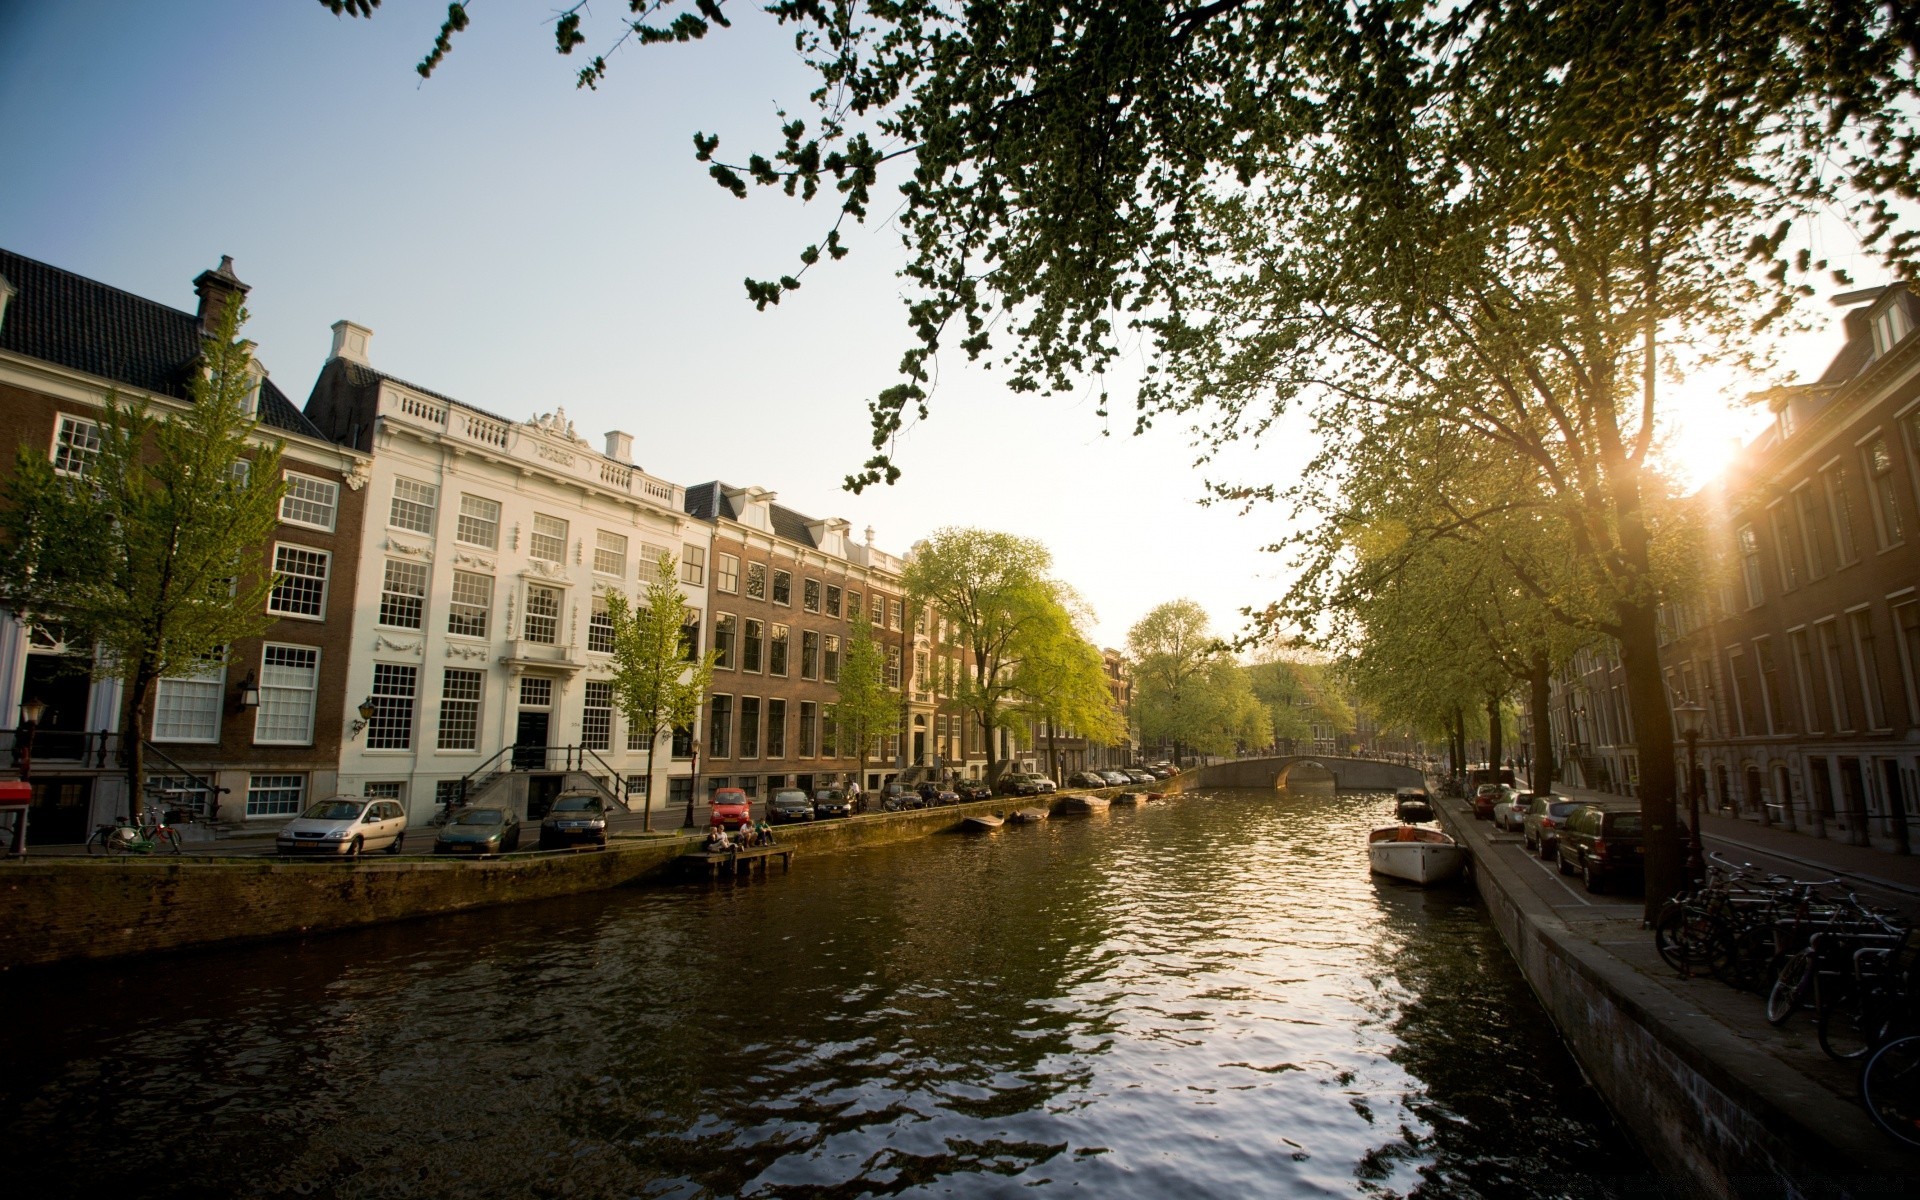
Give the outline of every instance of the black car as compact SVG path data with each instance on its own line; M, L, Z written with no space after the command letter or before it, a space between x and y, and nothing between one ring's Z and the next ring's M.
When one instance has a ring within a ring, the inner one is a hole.
M775 793L768 805L767 818L770 824L810 822L816 818L815 808L804 792L797 790L784 790Z
M589 844L604 847L607 843L607 808L600 797L587 793L566 793L557 797L540 825L539 846L542 850L558 849L576 845Z
M1103 788L1108 786L1104 780L1087 771L1080 771L1070 775L1067 780L1067 786L1078 788Z
M814 797L813 806L816 819L844 818L852 815L852 805L845 793L837 789L818 789Z
M996 787L997 794L1015 796L1031 796L1038 795L1040 791L1038 777L1017 772L1011 772L1001 777Z
M1561 821L1555 856L1562 874L1581 874L1588 892L1599 893L1621 880L1641 878L1644 867L1642 848L1642 814L1637 808L1619 808L1587 803L1576 808Z
M993 793L991 788L981 781L971 780L964 780L954 782L953 789L962 802L991 799Z

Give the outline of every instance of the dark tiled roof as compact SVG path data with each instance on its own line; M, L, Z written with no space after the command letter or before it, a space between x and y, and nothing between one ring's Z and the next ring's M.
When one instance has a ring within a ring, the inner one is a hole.
M777 536L807 546L815 546L816 542L808 528L811 518L776 504L770 506L773 531Z
M202 351L198 317L0 248L0 273L16 290L0 324L0 349L75 370L149 393L187 400L193 365ZM262 390L260 414L262 425L325 441L323 435L269 379Z
M716 517L713 511L715 497L719 494L721 485L716 481L686 487L684 495L683 508L689 514L704 520L712 520Z
M727 496L728 485L720 480L687 487L685 494L684 509L689 514L708 521L723 519L739 521L741 512L735 502ZM773 534L778 537L809 547L816 547L817 543L808 528L813 518L776 504L769 505Z
M1865 367L1872 356L1872 341L1868 319L1868 309L1863 308L1847 313L1844 320L1845 342L1817 382L1821 384L1838 384L1851 379Z

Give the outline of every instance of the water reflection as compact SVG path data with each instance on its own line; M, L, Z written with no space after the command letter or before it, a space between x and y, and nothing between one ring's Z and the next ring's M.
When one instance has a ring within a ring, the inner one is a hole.
M1408 889L1368 877L1362 841L1389 799L1222 792L1105 816L802 859L791 876L708 890L633 890L260 948L9 980L0 1099L13 1114L19 1194L442 1196L486 1195L844 1197L929 1192L988 1196L1034 1186L1116 1197L1295 1195L1545 1196L1597 1191L1591 1176L1641 1169L1573 1068L1470 894Z

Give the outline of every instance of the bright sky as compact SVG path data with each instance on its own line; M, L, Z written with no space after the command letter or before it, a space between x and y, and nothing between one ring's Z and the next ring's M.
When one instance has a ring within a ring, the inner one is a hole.
M553 55L543 4L482 3L434 79L422 85L413 70L447 10L439 0L389 0L372 21L335 20L315 0L201 0L166 5L88 0L33 5L0 0L0 246L184 309L194 305L190 279L228 253L252 289L249 334L282 390L303 403L341 317L372 327L376 367L515 419L562 406L589 439L612 427L635 433L638 463L686 485L714 478L775 489L783 503L814 516L843 516L897 553L942 524L980 525L1039 538L1054 551L1057 571L1094 606L1101 643L1122 646L1127 628L1157 602L1186 595L1204 604L1223 633L1283 591L1282 561L1257 549L1282 535L1280 513L1198 507L1204 489L1183 430L1165 426L1133 439L1123 400L1108 438L1093 394L1050 399L1009 395L993 373L946 357L930 422L907 433L897 451L903 482L853 497L838 484L868 453L865 399L890 383L907 338L893 273L902 259L894 229L878 222L850 230L851 257L815 269L778 309L755 313L740 281L790 272L799 249L822 236L833 213L762 194L738 203L709 181L690 147L694 130L720 133L723 156L769 147L781 103L801 114L809 81L785 38L755 11L703 44L622 50L598 93L572 88L577 61ZM1286 482L1309 455L1297 434L1237 453L1222 473ZM1679 441L1698 462L1750 424L1702 394ZM1800 370L1817 373L1834 345L1822 336Z

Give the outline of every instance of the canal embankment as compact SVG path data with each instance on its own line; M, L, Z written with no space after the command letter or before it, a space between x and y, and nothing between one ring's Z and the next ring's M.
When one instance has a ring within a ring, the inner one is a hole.
M1586 897L1525 853L1515 837L1496 834L1456 800L1440 803L1441 822L1473 855L1475 885L1504 943L1590 1081L1664 1174L1691 1180L1701 1196L1885 1196L1889 1180L1920 1181L1920 1163L1889 1143L1873 1128L1852 1094L1850 1068L1812 1060L1791 1033L1770 1029L1757 1013L1758 1002L1709 979L1680 980L1654 956L1638 897Z
M702 836L677 832L614 838L604 850L536 852L481 859L367 856L353 862L203 855L33 858L0 862L0 970L76 961L109 959L236 943L304 936L669 879ZM1024 802L1002 797L972 803L778 827L777 838L797 851L796 858L954 831L968 814L1018 808Z

